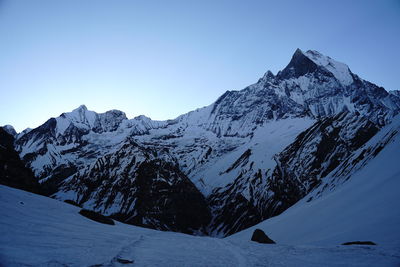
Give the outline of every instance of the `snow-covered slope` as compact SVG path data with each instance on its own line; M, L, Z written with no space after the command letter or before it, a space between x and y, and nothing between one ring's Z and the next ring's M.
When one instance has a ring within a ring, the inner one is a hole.
M255 228L263 229L271 238L279 243L292 244L296 245L305 244L329 245L358 240L365 241L373 241L379 245L390 246L400 248L400 210L398 206L400 202L400 170L399 159L400 137L400 116L397 116L392 123L384 128L369 141L359 149L349 161L345 161L334 171L323 179L323 183L300 201L280 215L267 220L255 226L229 237L228 240L247 240Z
M80 208L58 201L0 185L0 245L0 264L7 267L22 266L68 266L72 267L93 266L251 266L395 266L400 263L400 251L386 246L367 247L331 246L311 246L271 245L260 244L249 241L249 237L244 240L235 241L206 237L199 237L170 232L164 232L147 229L116 222L116 225L106 225L92 221L78 214ZM122 264L117 260L125 260L134 261L134 264Z
M322 66L332 73L337 80L343 85L347 86L354 82L351 71L347 65L340 62L334 60L329 57L323 55L317 51L314 51L310 50L304 53L310 59L316 64Z
M204 234L224 236L237 232L265 219L278 214L299 200L320 184L322 179L338 166L341 161L345 161L383 126L389 123L400 110L400 97L353 74L347 66L315 51L304 52L297 49L287 67L275 75L268 72L254 84L239 91L228 91L210 105L184 114L173 120L155 121L143 116L128 120L123 112L113 110L100 115L82 106L71 112L49 120L40 127L18 135L15 146L21 157L34 172L49 194L61 199L72 197L85 207L109 214L114 211L125 216L135 214L136 210L132 192L136 192L138 164L134 153L139 153L140 163L161 159L174 164L179 177L186 176L203 195L212 214L212 218ZM158 189L163 181L155 176L153 186ZM173 192L175 186L169 186L167 195ZM165 225L161 222L147 226ZM160 168L156 173L164 172ZM97 186L85 186L91 183ZM128 146L133 143L139 146Z

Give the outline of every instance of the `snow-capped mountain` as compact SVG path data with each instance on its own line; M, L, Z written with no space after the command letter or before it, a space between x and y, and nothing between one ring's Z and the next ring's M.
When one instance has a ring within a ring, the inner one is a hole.
M88 110L85 106L51 119L37 128L16 136L15 147L20 156L33 171L49 194L60 199L72 199L87 208L93 209L131 223L160 229L225 236L239 231L282 212L326 181L325 177L334 172L338 174L336 179L349 179L338 173L345 173L348 166L341 164L352 158L358 150L384 126L391 123L393 117L400 112L400 96L364 80L353 74L347 66L315 51L304 52L297 49L287 67L275 75L269 71L256 83L238 91L228 91L212 104L167 121L154 121L144 116L128 119L123 112L115 110L100 114ZM163 197L155 197L156 192Z

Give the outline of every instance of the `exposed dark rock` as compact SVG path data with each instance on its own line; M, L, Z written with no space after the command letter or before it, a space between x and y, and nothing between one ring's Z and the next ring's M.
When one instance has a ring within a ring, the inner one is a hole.
M241 187L245 186L250 182L241 175L235 179L235 181L224 188L219 188L218 190L214 190L212 194L207 198L208 204L212 211L212 215L213 219L210 224L209 228L213 235L219 235L222 233L226 236L233 234L252 226L262 221L262 215L255 205L244 197L241 192Z
M371 241L353 241L351 242L346 242L341 245L377 245L377 244Z
M60 165L52 170L53 176L53 178L45 181L41 184L42 190L45 195L49 196L53 194L58 191L60 186L65 179L71 175L73 175L77 170L76 166L70 165Z
M25 166L23 162L20 158L18 154L15 150L13 145L14 141L14 137L11 135L0 126L0 184L16 188L35 193L41 193L40 186L31 170Z
M244 164L248 162L248 158L250 157L251 153L251 149L247 149L232 165L224 172L228 173L232 170L238 167L239 165Z
M265 234L263 230L259 229L256 229L253 233L251 240L259 243L270 244L277 244Z
M204 197L184 173L180 171L179 167L168 154L168 151L158 151L140 146L136 143L127 142L120 150L98 159L93 166L75 175L62 188L66 191L72 190L77 193L77 202L84 207L89 199L95 204L91 208L97 211L107 212L107 208L114 205L121 208L112 211L111 217L122 222L155 229L182 232L191 234L195 231L204 231L211 218L211 214ZM165 156L165 160L154 158ZM119 167L124 164L124 168Z
M369 121L368 121L365 126L359 128L351 141L352 149L354 149L354 150L362 146L363 145L375 135L379 130L379 129L376 125Z
M192 230L199 229L207 225L211 218L210 212L203 196L192 183L178 168L170 163L164 162L160 160L153 160L155 161L144 162L140 165L137 171L136 184L137 191L136 196L137 198L135 210L136 215L132 217L132 214L126 215L131 219L123 220L127 223L131 223L137 225L141 225L161 230L169 230L178 231L186 233L192 233Z
M6 125L2 127L4 131L5 130L8 133L15 138L17 136L17 132L15 130L13 126L9 125Z
M286 68L285 68L279 73L277 74L278 78L283 79L296 78L305 75L305 74L314 72L318 67L313 61L303 54L303 52L299 49L297 49L292 57L291 61L289 63Z
M125 259L119 258L115 259L118 260L116 261L122 264L131 264L135 262L132 260Z
M81 209L78 213L87 218L100 223L111 225L115 225L114 221L112 219L98 213L90 210L85 209Z

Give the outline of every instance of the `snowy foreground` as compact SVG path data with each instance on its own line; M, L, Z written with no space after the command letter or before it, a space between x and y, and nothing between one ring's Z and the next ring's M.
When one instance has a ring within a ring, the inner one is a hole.
M3 186L0 186L0 256L1 266L137 266L398 266L400 262L400 252L397 246L367 246L313 245L288 245L283 244L269 245L255 243L250 241L251 233L247 231L233 237L224 239L191 236L172 232L163 232L141 228L116 222L114 226L101 224L90 220L78 214L79 208L59 201ZM117 259L133 260L134 264L120 264Z

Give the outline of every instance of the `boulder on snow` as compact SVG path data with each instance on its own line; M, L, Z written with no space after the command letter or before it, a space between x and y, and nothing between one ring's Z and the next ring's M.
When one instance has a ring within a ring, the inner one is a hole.
M125 259L119 258L115 259L118 260L116 261L122 264L131 264L135 262L132 260Z
M259 229L256 229L253 233L251 240L260 243L271 244L275 244L275 242L266 235L263 230Z
M105 224L114 225L115 225L114 221L112 219L98 213L97 212L85 209L81 209L79 212L81 215L94 221Z
M341 245L375 245L377 244L371 241L353 241L351 242L346 242Z

